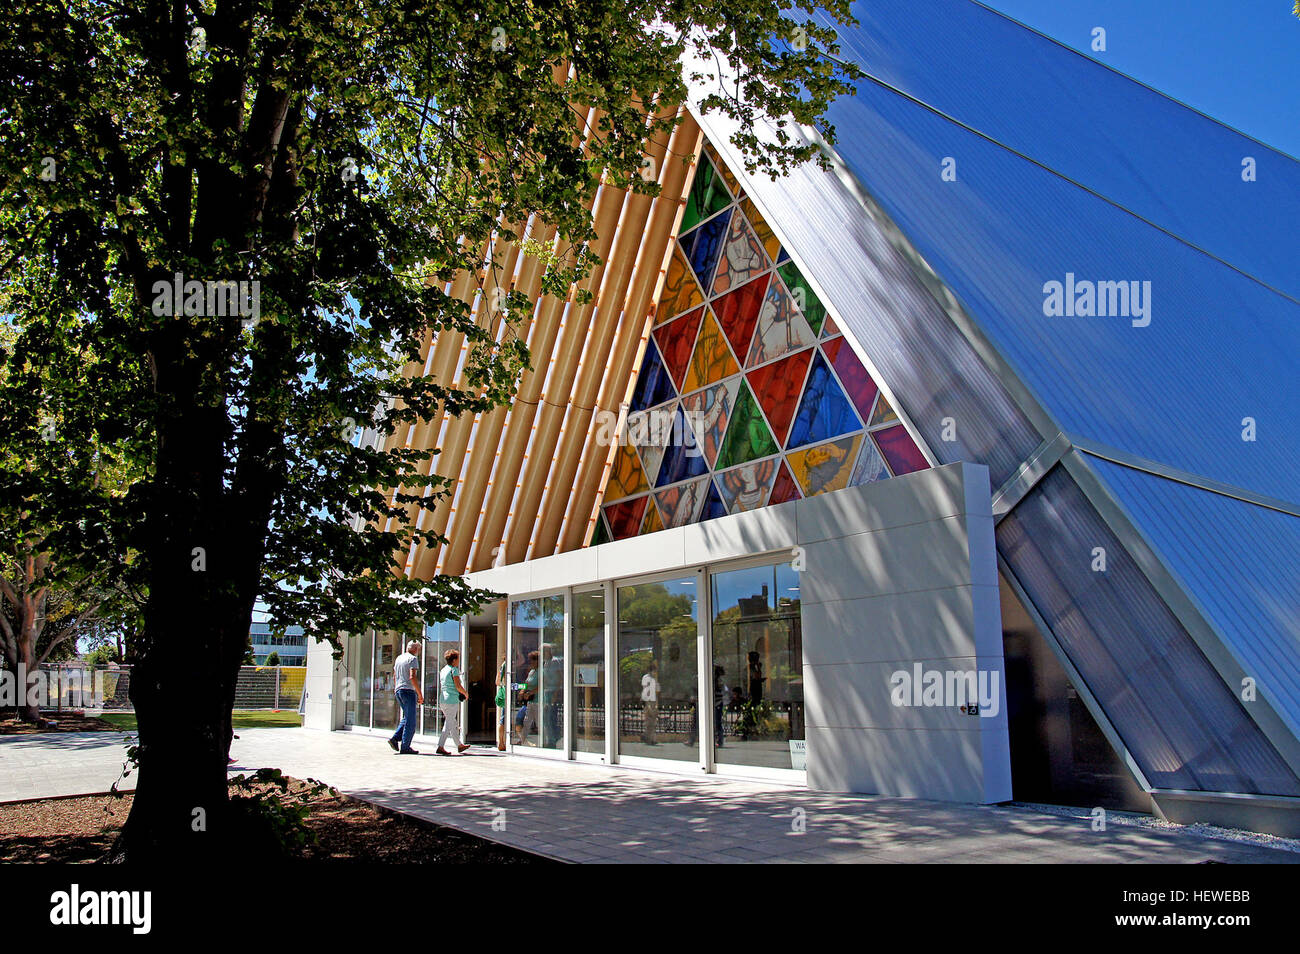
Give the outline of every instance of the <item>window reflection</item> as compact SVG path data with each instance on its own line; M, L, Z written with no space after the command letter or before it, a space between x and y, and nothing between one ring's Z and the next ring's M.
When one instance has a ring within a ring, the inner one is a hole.
M695 578L691 577L659 583L623 586L618 589L619 721L619 748L620 754L691 761L699 759L698 704L698 643L699 635Z
M563 659L564 596L556 595L511 603L513 652L513 701L510 725L514 745L558 749L563 745Z
M604 701L605 679L605 599L604 590L575 594L573 599L574 617L573 647L574 651L573 678L574 728L575 752L603 753L605 742L605 713Z

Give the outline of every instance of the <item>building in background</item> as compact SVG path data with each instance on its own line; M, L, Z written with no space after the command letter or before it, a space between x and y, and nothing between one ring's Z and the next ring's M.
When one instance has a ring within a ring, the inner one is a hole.
M1289 228L1300 219L1300 164L968 0L874 0L853 7L862 25L841 31L843 52L868 74L829 114L839 133L827 170L811 163L778 180L745 173L729 121L688 108L671 138L647 146L662 192L654 199L603 187L592 206L599 236L589 304L548 296L512 330L527 337L534 361L512 405L481 415L417 423L390 438L394 446L441 449L429 464L456 488L424 521L450 542L408 554L406 575L461 574L507 598L432 631L423 674L430 680L445 644L464 646L471 738L492 739L495 671L507 666L512 751L560 759L792 779L814 788L981 802L1025 800L1126 808L1297 834L1300 816L1300 417L1293 370L1300 351L1300 285ZM390 672L401 634L353 635L338 665L320 645L309 649L307 725L388 733L395 723ZM447 283L497 335L505 321L486 309L497 281L537 295L542 265L503 242L491 249L499 269ZM461 373L464 342L446 334L432 344L425 366L444 378ZM530 221L527 238L548 243L554 231Z
M272 635L269 623L253 622L250 626L250 638L255 665L265 665L271 653L276 653L281 666L302 666L306 664L307 654L307 641L302 626L287 626L284 635Z

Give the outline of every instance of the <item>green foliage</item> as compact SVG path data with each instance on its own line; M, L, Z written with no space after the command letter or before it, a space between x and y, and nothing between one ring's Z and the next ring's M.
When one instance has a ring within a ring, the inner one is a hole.
M277 651L272 651L268 655L264 664L266 666L273 667L277 667L281 665L281 661Z
M454 273L494 259L495 242L520 238L531 220L557 227L556 241L527 247L545 262L544 290L563 293L595 265L588 201L603 180L653 194L640 172L646 137L667 135L687 88L678 60L689 51L727 69L726 88L701 104L741 121L736 140L750 165L776 174L813 153L786 140L763 147L751 129L762 115L813 123L856 72L834 57L834 32L807 19L817 8L848 21L846 0L792 6L785 2L595 2L202 0L186 4L112 4L97 0L15 0L0 39L0 311L9 323L3 441L5 522L22 538L43 533L74 573L110 565L138 592L155 599L162 574L188 565L194 545L206 547L207 571L195 601L263 599L277 627L297 622L321 637L453 617L487 597L458 580L415 581L393 573L412 542L437 545L443 538L415 521L447 491L446 482L428 476L428 449L381 450L359 438L368 427L385 437L439 411L480 413L507 400L529 359L518 320L533 304L512 291L485 322L444 290ZM258 318L160 310L160 295L176 273L188 281L260 283ZM469 356L459 380L439 380L420 372L420 351L430 336L464 336ZM575 133L589 110L596 122L587 144ZM51 446L41 431L52 416L61 439Z
M270 843L283 857L298 858L308 849L318 845L318 837L305 823L310 813L312 801L322 797L339 795L336 790L314 779L307 779L305 787L297 791L291 790L291 781L278 768L262 768L249 776L241 774L232 777L228 783L232 791L231 811L239 821L242 835L252 843Z
M117 662L117 654L114 648L109 645L102 645L85 654L82 658L85 663L89 666L105 666L110 663Z

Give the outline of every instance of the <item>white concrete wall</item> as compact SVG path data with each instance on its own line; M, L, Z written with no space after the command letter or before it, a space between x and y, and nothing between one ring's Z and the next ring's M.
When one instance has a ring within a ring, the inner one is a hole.
M981 465L960 463L798 501L468 575L471 584L515 597L590 583L713 564L763 554L790 560L798 546L804 566L800 576L808 748L807 777L811 789L871 793L982 803L1010 800L1011 784L998 582L988 471ZM954 707L896 707L891 700L891 674L920 664L927 670L983 670L996 676L999 695L995 716L969 715ZM328 649L311 648L308 661L308 686L331 666ZM320 697L309 695L309 722L342 724L342 702L331 715L310 716Z
M332 656L333 648L328 644L309 637L307 648L307 670L305 678L305 691L307 695L304 716L304 728L330 730L342 728L344 707L335 663Z

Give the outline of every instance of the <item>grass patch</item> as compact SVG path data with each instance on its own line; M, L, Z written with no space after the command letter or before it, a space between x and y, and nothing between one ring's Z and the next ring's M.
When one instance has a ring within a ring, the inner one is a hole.
M232 717L234 730L256 728L301 727L303 719L297 712L260 710L236 710ZM102 719L120 730L134 731L138 728L135 713L112 713L101 715Z

